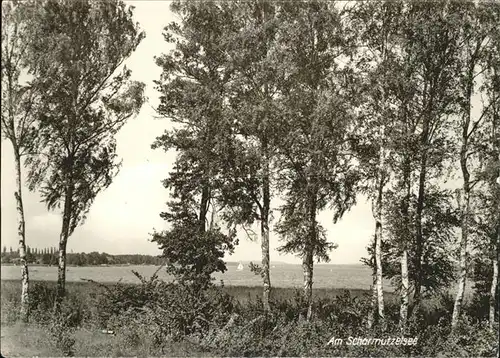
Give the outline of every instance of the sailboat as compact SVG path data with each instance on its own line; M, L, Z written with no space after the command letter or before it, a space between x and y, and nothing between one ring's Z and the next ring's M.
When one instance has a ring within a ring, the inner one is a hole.
M241 262L240 262L237 268L238 271L242 271L244 268L244 267Z

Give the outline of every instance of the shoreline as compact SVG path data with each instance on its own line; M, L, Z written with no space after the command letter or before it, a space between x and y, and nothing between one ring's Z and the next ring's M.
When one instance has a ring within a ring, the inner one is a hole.
M68 265L65 267L116 267L139 266L153 266L157 267L162 265L148 264L100 264L98 265ZM315 268L317 265L322 267L327 266L360 267L369 269L369 267L361 263L350 263L344 264L340 263L336 264L332 263L322 263L320 264L315 264ZM301 266L301 263L295 263L277 262L273 265L284 266ZM27 265L29 267L33 266L40 267L57 267L57 264L51 265L32 263ZM239 262L235 262L231 261L226 263L227 267L238 266ZM0 263L0 267L3 266L22 266L17 264L11 263ZM245 266L251 262L257 262L257 260L253 261L241 261Z

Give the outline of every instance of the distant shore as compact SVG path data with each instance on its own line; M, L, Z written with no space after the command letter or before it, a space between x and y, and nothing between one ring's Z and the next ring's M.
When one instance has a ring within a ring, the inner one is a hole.
M97 264L95 265L66 265L66 267L116 267L139 266L161 266L156 264ZM367 268L368 267L360 263L349 263L345 264L339 263L321 263L314 266L328 266L359 267L363 267ZM57 264L53 264L51 265L35 263L28 264L29 267L33 266L50 267L57 267ZM271 262L272 265L292 265L290 266L298 265L302 265L299 263L275 262ZM21 266L15 263L1 263L0 266ZM228 262L225 264L229 267L230 266L238 266L240 262ZM256 263L260 263L256 261L241 261L242 265L247 265L251 262Z
M155 266L157 267L161 265L149 264L101 264L99 265L66 265L66 267L118 267L137 266ZM29 266L27 267L57 267L57 264L49 265L45 264L31 263L27 265ZM1 266L20 266L20 265L13 263L1 263Z

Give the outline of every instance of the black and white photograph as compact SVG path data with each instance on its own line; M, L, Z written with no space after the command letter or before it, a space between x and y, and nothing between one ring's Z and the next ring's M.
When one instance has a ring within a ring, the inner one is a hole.
M1 319L0 357L499 357L500 165L500 1L456 0L379 0L375 1L277 0L2 0L1 43L1 268L0 297Z

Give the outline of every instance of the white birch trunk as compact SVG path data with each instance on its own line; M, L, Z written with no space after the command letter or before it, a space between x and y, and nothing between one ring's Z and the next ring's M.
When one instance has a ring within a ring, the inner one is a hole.
M304 285L303 290L304 288L304 294L307 304L307 313L306 318L309 322L312 316L312 295L313 273L313 261L312 252L308 252L310 251L309 249L304 257L303 262Z
M399 323L401 331L404 334L406 331L407 322L409 305L409 288L408 265L408 250L404 249L401 256L401 296L400 317L400 321Z
M58 271L57 292L54 309L55 309L56 313L59 312L61 304L65 294L66 254L67 243L70 233L71 215L72 207L73 185L71 179L66 190L66 191L63 215L62 227L60 235L58 257Z
M493 270L493 274L490 291L489 306L489 326L492 330L495 319L496 307L498 304L496 300L496 295L498 283L498 262L500 259L500 251L498 247L500 243L500 228L498 228L497 231L496 251L496 254L492 261Z
M464 205L462 213L462 229L460 247L459 278L458 283L457 290L452 317L452 323L451 321L452 328L456 328L460 316L463 303L466 282L467 268L467 252L468 230L469 202L469 194L470 193L466 192L464 201L463 205Z
M25 227L25 222L23 205L22 194L21 167L21 159L17 149L14 145L15 154L16 176L16 182L17 190L15 193L17 214L18 230L17 230L19 249L19 253L21 268L21 306L20 311L21 319L26 322L29 317L29 274L28 265L26 259Z
M376 274L375 269L372 276L372 281L371 292L372 294L370 304L370 309L368 317L367 328L372 328L375 321L376 314L377 310L377 295L376 278Z
M265 310L268 311L270 310L270 293L271 289L270 276L270 265L269 242L269 228L268 221L267 219L261 223L262 227L262 242L261 246L262 254L263 293L263 305Z
M384 173L383 175L384 157L384 152L382 147L381 149L379 163L379 177L377 183L377 195L373 210L373 215L376 223L375 234L374 257L375 255L375 284L377 299L377 319L380 324L383 324L384 318L384 308L383 287L383 283L382 279L383 275L382 268L382 248L383 222L382 224L383 217L383 213L382 209L383 201Z
M496 307L497 303L495 298L497 289L498 281L498 258L493 260L493 274L490 292L489 305L489 326L492 330L494 324Z
M375 254L377 271L376 274L376 282L377 302L377 306L378 310L377 310L379 322L383 325L384 317L384 301L383 292L382 269L382 262L381 258L382 254L382 250L381 246L382 240L382 223L378 223L376 231L376 247Z

